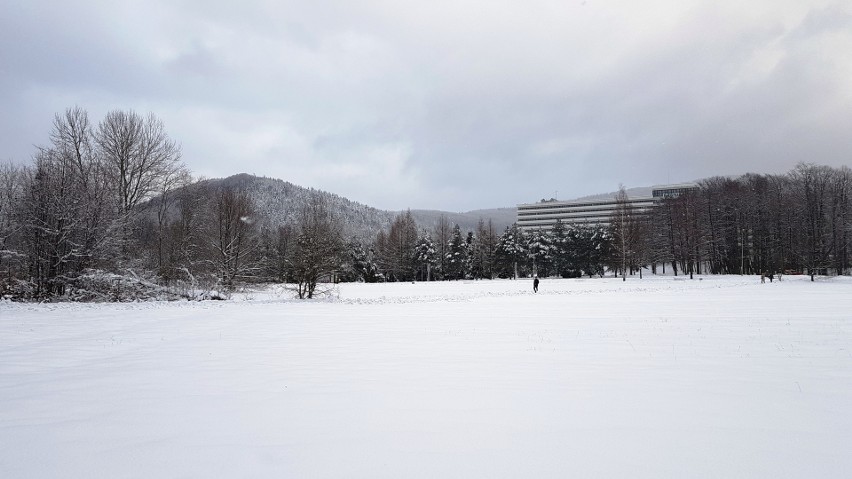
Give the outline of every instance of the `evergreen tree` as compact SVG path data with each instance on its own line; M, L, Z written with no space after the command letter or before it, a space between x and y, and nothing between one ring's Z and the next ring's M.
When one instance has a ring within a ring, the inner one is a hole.
M480 248L476 237L473 232L468 232L465 239L465 259L464 276L467 278L477 279L482 277L482 264L479 252Z
M552 261L552 243L548 234L545 230L539 229L530 233L528 237L527 250L527 254L533 274L543 276L548 276Z
M527 253L526 246L527 241L523 232L516 223L507 228L501 236L496 247L495 256L500 272L500 276L506 277L517 278L519 274L519 267L524 262Z
M576 225L568 230L568 246L571 269L585 273L590 277L604 274L606 262L611 257L611 241L607 229L599 225Z
M467 248L465 238L463 238L458 223L453 228L447 248L445 263L445 279L463 279L465 274L465 269L467 261Z
M422 236L418 241L414 251L415 261L418 267L418 277L427 281L432 280L432 270L437 262L437 255L435 246L428 231L424 231Z
M366 283L370 283L379 282L381 278L377 266L373 260L371 251L364 248L360 241L354 239L346 245L348 260L345 270L346 277L344 279L352 281L362 281Z

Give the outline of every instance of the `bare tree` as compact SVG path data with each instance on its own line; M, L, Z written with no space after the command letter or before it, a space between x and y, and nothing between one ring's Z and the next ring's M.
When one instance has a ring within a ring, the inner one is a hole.
M157 117L151 114L144 118L132 111L122 111L116 110L108 113L98 127L97 140L107 177L111 183L115 210L122 232L122 251L126 256L130 232L135 215L139 213L138 206L162 191L164 182L179 175L178 171L182 169L180 148L165 132L163 124Z
M36 297L64 294L66 284L81 267L85 254L79 240L84 227L80 212L82 202L75 184L72 169L62 156L52 149L43 149L38 152L35 166L26 172L25 194L20 205L21 222L23 227L23 240L28 259L29 276L34 283Z
M621 272L623 281L626 281L627 269L632 260L632 251L634 241L632 227L634 213L628 202L628 198L624 186L620 185L619 190L615 198L616 202L616 207L611 216L610 223L611 235L613 239L614 251L614 260Z
M244 279L252 275L257 266L251 259L257 245L255 234L253 205L246 191L230 186L223 186L215 191L215 196L211 204L213 216L215 220L212 242L219 279L224 286L232 289L235 279Z
M316 196L300 212L295 244L290 247L290 260L291 278L296 282L297 294L300 299L312 299L317 291L317 286L323 279L332 280L335 272L339 269L344 247L341 222L335 217L321 198Z
M19 206L23 195L23 169L10 163L0 163L0 285L2 285L4 276L9 282L17 274L25 255L20 249L19 236L21 225L16 210Z
M678 245L677 250L679 254L682 269L689 274L691 280L696 272L700 275L700 265L701 261L700 250L700 225L699 218L701 208L697 201L698 196L695 192L688 192L675 199L674 203L675 219Z
M439 273L442 277L446 277L447 267L447 263L446 259L448 252L448 247L450 239L452 235L452 228L446 215L441 214L435 227L433 236L438 259L436 267L437 266Z
M416 224L410 211L396 215L385 238L384 247L380 251L380 262L384 270L388 273L388 277L395 281L407 281L414 278L416 271L415 249L417 242L417 233Z
M161 275L167 263L167 247L169 219L171 211L174 205L178 200L178 195L175 194L178 189L183 189L191 183L191 176L188 170L184 166L179 166L166 172L159 185L159 194L155 201L156 213L156 268Z
M200 183L190 187L182 189L175 196L175 218L168 224L164 246L166 253L165 263L159 272L161 278L168 282L175 280L188 281L193 288L199 285L199 275L209 273L212 278L204 283L214 283L219 276L213 272L212 247L209 240L210 234L207 222L211 216L208 212L211 194L205 183Z
M831 183L831 198L829 206L830 236L830 249L833 262L832 266L837 275L842 275L850 266L850 233L852 229L852 170L844 166L834 172Z
M477 227L476 237L479 239L477 252L480 269L482 276L492 280L495 276L495 257L498 241L498 237L495 231L490 217L487 222L480 217Z
M28 257L29 276L34 283L36 296L63 294L67 283L83 269L98 265L109 258L107 245L110 234L108 210L104 205L106 182L103 176L99 157L93 147L93 136L86 111L79 108L70 108L62 115L55 115L49 146L39 148L34 166L25 170L22 200L18 208L19 222L22 228L22 246Z
M293 228L288 225L278 226L276 233L276 238L272 264L273 277L280 282L287 282L288 260L291 248L295 240L295 236Z
M56 156L67 170L78 197L78 213L81 224L82 237L79 241L80 256L85 260L84 266L102 266L103 261L111 261L114 251L113 239L116 232L116 226L113 221L115 216L109 205L110 180L107 176L101 156L96 147L95 136L86 111L80 107L68 108L63 114L55 115L52 131L50 135L52 155Z
M803 214L800 230L803 236L803 243L801 251L805 259L805 263L812 280L816 274L824 274L830 263L830 235L827 210L829 200L831 176L831 168L810 164L799 164L793 172L792 176L799 192L799 206Z

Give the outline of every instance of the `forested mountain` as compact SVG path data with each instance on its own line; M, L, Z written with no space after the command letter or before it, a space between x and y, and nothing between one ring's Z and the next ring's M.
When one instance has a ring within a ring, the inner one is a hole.
M255 215L260 222L275 227L296 224L300 211L314 200L318 198L324 201L330 211L341 219L345 235L370 240L381 230L388 227L395 213L381 210L352 201L335 194L311 188L302 187L282 180L245 174L240 174L221 179L205 180L211 186L236 187L246 192L254 205Z
M302 187L280 179L255 176L243 173L220 179L211 179L201 182L211 187L221 186L237 187L246 191L253 202L257 218L265 224L275 227L296 223L300 210L316 198L321 198L331 211L342 220L345 236L356 237L364 241L372 241L380 230L387 229L398 212L377 209L348 199L335 194L311 188ZM462 231L475 230L479 221L491 219L496 230L501 231L514 222L516 215L516 208L498 208L458 213L430 210L410 210L419 230L431 230L436 226L442 214L451 225L458 224Z

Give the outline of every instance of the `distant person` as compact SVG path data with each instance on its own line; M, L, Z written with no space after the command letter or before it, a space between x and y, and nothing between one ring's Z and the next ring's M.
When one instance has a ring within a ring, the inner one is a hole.
M534 293L537 293L539 284L539 279L536 274L534 277L533 283L533 287Z
M765 283L766 273L762 271L760 277L761 283Z
M774 273L770 272L768 275L768 277L770 281L770 283L772 283L774 278Z

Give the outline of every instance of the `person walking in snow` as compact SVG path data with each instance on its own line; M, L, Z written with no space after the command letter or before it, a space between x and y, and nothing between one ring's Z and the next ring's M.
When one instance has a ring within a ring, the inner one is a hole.
M533 283L533 287L534 293L537 293L539 284L539 279L536 274L534 277Z

